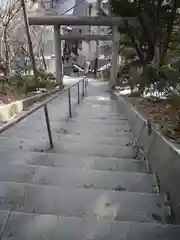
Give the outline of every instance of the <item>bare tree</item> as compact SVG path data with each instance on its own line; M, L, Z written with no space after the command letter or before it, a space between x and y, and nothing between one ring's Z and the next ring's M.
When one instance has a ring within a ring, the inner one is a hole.
M46 64L44 54L43 35L45 31L45 28L37 27L29 27L27 15L26 5L30 3L34 4L36 2L32 0L13 0L10 4L7 0L6 5L1 6L4 8L0 8L0 71L3 75L8 76L12 67L12 69L19 64L18 61L21 61L20 56L27 60L28 62L29 58L31 62L31 67L35 76L37 75L37 71L36 56L41 56L40 60L42 60L44 68L46 69ZM36 1L44 8L43 1ZM22 22L22 16L25 19Z
M36 49L37 53L38 54L40 59L42 58L42 61L44 69L47 70L47 67L44 54L45 41L44 41L43 37L46 32L46 27L41 28L33 27L32 29L32 33L35 38L36 45Z
M34 75L36 76L37 74L36 62L33 50L33 46L31 37L29 25L27 15L26 9L25 0L21 0L21 5L23 13L25 28L28 42L30 57L32 63L32 67ZM35 2L34 0L33 2Z
M12 21L16 15L20 12L21 8L21 7L18 3L18 1L14 1L10 4L7 2L3 9L1 9L0 18L1 31L0 35L1 39L1 44L0 63L0 69L4 74L5 76L9 75L10 69L10 53L9 55L10 49L10 39L11 37L9 33L9 28L11 27Z

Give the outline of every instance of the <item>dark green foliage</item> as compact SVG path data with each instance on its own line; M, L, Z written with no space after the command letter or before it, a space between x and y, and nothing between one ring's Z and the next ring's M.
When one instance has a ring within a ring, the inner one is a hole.
M165 66L167 59L169 63L171 63L170 59L174 56L178 56L179 47L180 33L179 13L178 8L180 8L180 0L113 0L109 0L109 3L111 11L114 15L124 17L135 17L134 21L124 21L124 26L120 28L121 33L125 33L131 42L131 46L136 50L137 57L139 58L139 67L142 67L144 72L137 77L137 75L127 78L132 89L132 87L138 88L141 94L145 92L158 92L169 95L172 92L176 92L179 87L180 79L180 67L179 60L174 61L171 65L171 67ZM125 62L129 70L133 67L133 57L129 57L130 61ZM158 52L158 55L155 53Z
M109 0L109 3L111 8L111 12L116 15L119 15L123 17L136 17L137 14L136 13L137 10L135 2L133 2L126 0Z
M170 0L168 1L162 0L109 0L110 8L113 14L118 16L125 17L133 17L136 19L133 21L125 21L124 26L124 31L121 27L121 32L125 32L131 41L143 65L150 63L154 59L155 55L155 48L158 47L160 51L161 57L160 61L160 65L164 65L165 56L170 42L174 24L176 23L177 17L180 14L177 10L180 5L180 1L176 0Z
M10 88L16 95L16 93L20 95L25 95L30 92L36 91L39 88L43 88L50 89L54 87L55 85L55 77L52 73L48 73L42 69L39 69L39 70L36 77L33 75L24 75L24 76L19 73L16 73L9 77L8 80L8 84L7 88Z

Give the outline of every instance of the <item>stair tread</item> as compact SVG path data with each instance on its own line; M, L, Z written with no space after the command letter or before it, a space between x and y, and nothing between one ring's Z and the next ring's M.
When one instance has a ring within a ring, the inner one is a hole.
M37 166L14 164L9 165L5 164L0 164L0 181L4 181L13 182L38 184L47 185L53 185L57 186L81 188L92 189L104 189L118 191L146 192L152 193L156 183L153 175L141 173L130 173L118 172L95 170L86 170L82 168L81 170L75 169L64 169L51 167Z
M14 150L0 150L1 159L1 163L8 163L28 165L34 165L47 166L65 168L75 169L94 170L116 171L133 172L139 172L146 173L147 169L144 162L133 159L119 159L121 158L98 157L88 156L80 154L81 155L67 154L45 153L37 152ZM13 155L12 152L13 151Z
M52 186L37 185L5 182L0 182L0 196L1 200L0 207L1 210L15 210L21 212L44 214L52 214L65 216L86 217L96 219L96 218L109 219L119 221L127 221L150 222L164 223L165 221L164 215L163 200L158 194L127 192L128 191L121 192L102 190L71 188Z
M125 240L139 240L143 239L152 240L179 240L180 236L180 226L164 225L148 223L119 222L114 221L89 219L85 218L69 217L65 217L53 215L42 215L22 213L16 212L12 212L8 220L4 220L4 214L8 215L10 213L5 211L0 211L0 222L6 222L6 227L2 231L2 240L8 240L12 238L15 240L24 239L28 240L37 239L42 239L47 240L51 239L56 240L62 239L63 240L72 240L76 239L81 240L88 239L88 240L92 239L96 240L100 239L107 240L111 239L114 240L120 239Z
M78 143L71 143L70 147L68 143L59 144L61 143L58 141L53 143L55 143L54 150L53 148L52 152L57 153L66 153L81 154L93 156L107 157L126 158L132 158L135 154L136 150L131 147L123 146L101 145L99 146L93 142L90 144L86 141ZM46 139L42 139L40 142L36 137L33 141L31 139L17 138L8 138L0 137L0 149L18 150L19 149L27 151L44 152L42 151L47 152L51 151L49 148L49 144Z
M131 142L132 140L132 134L128 132L122 131L118 132L114 134L112 131L109 135L109 133L103 132L103 134L98 132L98 131L93 134L93 132L92 131L89 135L86 130L82 132L82 128L78 128L75 130L71 130L63 125L61 125L65 127L59 127L59 129L58 130L52 129L52 131L53 139L60 140L67 139L72 141L74 137L75 141L81 140L82 142L83 138L86 141L94 141L101 143L113 145L119 145ZM47 140L46 126L39 128L33 128L35 129L27 134L27 129L21 129L23 128L18 129L14 129L13 131L8 130L10 131L5 132L2 134L0 139L5 140L8 138L16 138L29 139L36 138L40 141L41 140Z
M124 128L118 127L108 128L105 126L94 128L94 124L87 125L83 127L83 125L79 124L78 125L72 124L73 125L65 124L59 124L59 127L53 126L53 124L51 124L52 128L51 130L53 135L58 136L56 135L62 134L62 130L65 129L67 133L74 134L80 134L85 137L85 136L89 135L94 137L102 137L106 138L110 137L112 138L116 138L121 137L119 138L125 137L132 138L132 133L128 131L130 130L128 128ZM8 130L1 135L3 137L11 137L13 136L25 138L29 136L34 137L32 136L41 135L47 136L44 134L46 131L46 126L44 125L37 127L39 126L33 127L32 125L32 131L27 133L27 128L27 126L29 130L30 125L28 125L27 124L26 128L18 127L13 128Z

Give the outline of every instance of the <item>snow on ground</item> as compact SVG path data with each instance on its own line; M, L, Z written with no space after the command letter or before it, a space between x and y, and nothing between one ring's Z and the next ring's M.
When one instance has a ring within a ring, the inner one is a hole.
M127 95L131 93L131 89L128 87L124 88L118 87L116 87L116 91L117 90L119 95Z
M164 94L157 91L153 93L144 93L143 96L144 98L149 97L156 97L162 99L166 99L166 96ZM118 95L127 95L131 94L131 90L130 87L122 87L124 88L120 87L116 87L116 89L118 93Z

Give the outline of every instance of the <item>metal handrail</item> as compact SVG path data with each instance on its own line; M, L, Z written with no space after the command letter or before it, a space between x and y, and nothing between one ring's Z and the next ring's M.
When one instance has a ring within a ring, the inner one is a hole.
M44 107L45 118L46 122L49 140L50 148L52 148L54 147L51 130L47 105L49 103L53 100L60 96L62 94L66 92L68 92L69 108L69 115L70 119L72 116L71 97L71 89L77 85L78 93L78 104L80 104L80 88L79 86L82 81L82 97L84 97L87 89L88 79L86 78L84 78L69 87L67 87L61 91L57 94L45 100L38 105L32 108L9 122L0 127L0 134L16 124L17 123L21 121L27 117L31 115L38 110L43 107Z

